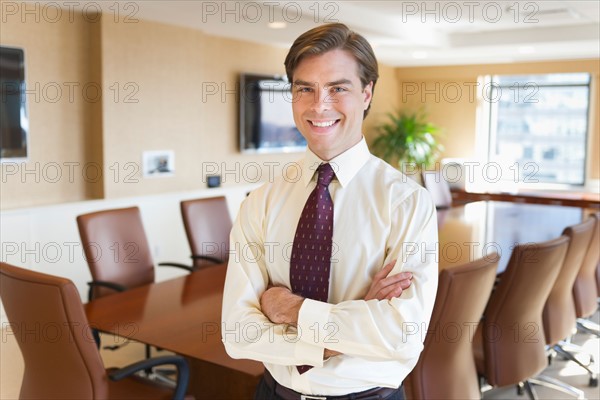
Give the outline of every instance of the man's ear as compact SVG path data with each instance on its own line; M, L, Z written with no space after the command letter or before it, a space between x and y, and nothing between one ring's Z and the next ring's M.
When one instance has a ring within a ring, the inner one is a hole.
M369 106L372 99L372 93L373 83L372 81L367 84L363 90L364 98L363 100L364 104L364 110L367 110Z

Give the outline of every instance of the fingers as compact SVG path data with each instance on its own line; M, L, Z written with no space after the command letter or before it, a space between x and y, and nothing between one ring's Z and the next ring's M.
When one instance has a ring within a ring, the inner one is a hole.
M332 350L325 348L324 353L324 359L328 359L331 357L337 356L343 354L337 351Z
M383 279L386 278L393 268L395 264L395 261L392 262L386 265L379 271L374 275L373 280L372 286Z
M386 277L391 271L395 265L396 264L396 260L392 260L392 261L384 266L380 271L375 274L374 278L381 278L379 279Z
M390 300L391 298L398 297L402 294L403 289L400 287L392 286L388 286L380 291L376 294L376 298L379 300Z
M401 282L406 281L410 282L412 279L412 273L408 272L403 272L381 279L378 282L374 281L371 287L372 291L379 292L380 290L390 286L396 286Z
M402 272L393 275L389 275L396 264L396 259L387 264L379 271L375 274L368 292L364 298L366 300L376 299L380 300L389 299L400 296L404 290L410 287L413 276L411 272Z
M412 278L412 273L410 272L400 272L400 273L390 276L389 276L385 278L380 281L381 287L383 287L396 284L397 282L407 280L411 280Z
M384 287L377 292L374 297L379 300L390 299L401 296L402 292L411 286L412 280L410 279L402 279L390 285Z
M401 272L394 275L388 276L396 262L389 263L376 274L369 290L364 300L376 299L381 300L400 296L404 290L411 286L412 278L412 272Z

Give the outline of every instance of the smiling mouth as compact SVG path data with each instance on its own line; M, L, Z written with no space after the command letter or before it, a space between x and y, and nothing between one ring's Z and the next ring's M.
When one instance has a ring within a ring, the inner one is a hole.
M326 127L330 127L332 126L339 121L337 118L336 120L322 121L309 121L314 127L318 127L322 128Z

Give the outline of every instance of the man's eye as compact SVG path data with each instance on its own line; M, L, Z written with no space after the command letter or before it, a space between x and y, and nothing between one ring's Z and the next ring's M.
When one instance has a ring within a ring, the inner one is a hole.
M300 87L296 89L297 92L302 93L307 93L312 91L312 88L308 87Z
M347 90L343 87L335 87L331 88L331 90L333 93L339 93L344 92Z

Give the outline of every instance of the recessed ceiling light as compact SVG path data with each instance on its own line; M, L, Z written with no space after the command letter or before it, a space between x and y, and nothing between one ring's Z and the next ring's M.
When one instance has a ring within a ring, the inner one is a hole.
M416 51L412 53L412 57L416 59L424 59L428 57L428 53L424 51Z
M276 21L268 23L268 27L272 29L283 29L287 27L287 26L286 22L280 21Z
M532 46L519 46L518 51L521 54L530 54L535 53L535 48Z

